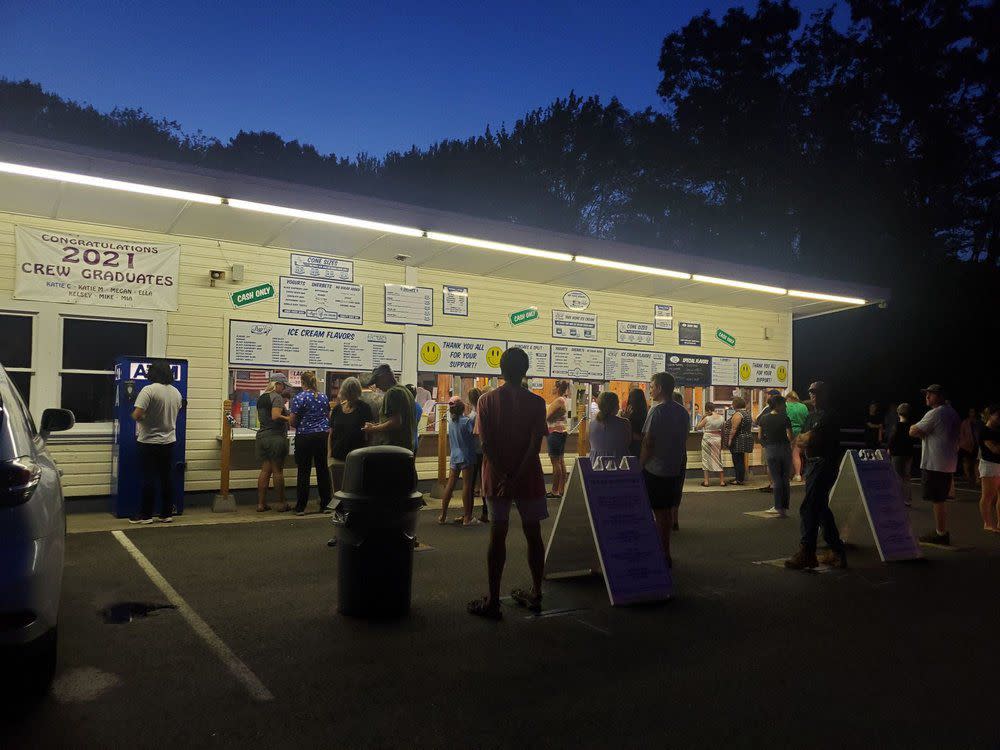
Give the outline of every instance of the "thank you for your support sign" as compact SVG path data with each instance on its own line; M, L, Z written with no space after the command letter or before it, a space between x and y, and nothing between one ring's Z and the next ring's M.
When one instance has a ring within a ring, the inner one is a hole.
M14 298L96 306L158 310L177 310L180 245L147 243L18 226L15 231L16 257Z

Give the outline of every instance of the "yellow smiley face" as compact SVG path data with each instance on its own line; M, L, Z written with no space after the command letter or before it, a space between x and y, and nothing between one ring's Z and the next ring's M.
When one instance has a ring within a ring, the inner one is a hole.
M502 348L494 346L487 349L486 358L487 364L491 367L498 367L503 353Z
M744 363L740 365L739 372L741 380L746 381L750 379L752 372L751 367L749 363Z
M420 350L420 355L421 359L425 364L432 365L436 364L440 360L441 354L441 348L436 342L430 341L426 341L422 346Z
M778 381L782 383L786 382L787 374L787 370L785 366L778 366L776 374Z

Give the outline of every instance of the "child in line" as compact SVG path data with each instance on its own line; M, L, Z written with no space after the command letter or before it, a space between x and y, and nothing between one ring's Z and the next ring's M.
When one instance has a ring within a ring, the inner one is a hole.
M441 513L438 520L439 525L448 523L447 512L455 486L460 476L463 481L462 499L463 503L463 515L454 519L454 523L460 523L464 526L478 525L481 521L473 518L473 473L476 461L476 453L472 419L465 415L465 404L460 396L452 396L448 403L450 422L448 429L451 471L443 496Z

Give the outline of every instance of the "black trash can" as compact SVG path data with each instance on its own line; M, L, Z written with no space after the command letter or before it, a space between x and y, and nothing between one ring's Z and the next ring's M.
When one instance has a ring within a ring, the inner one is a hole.
M415 490L417 481L412 452L396 446L373 446L352 451L346 458L342 490L335 493L338 504L333 520L338 538L338 611L345 615L365 617L397 617L407 614L410 608L413 557L417 512L424 504L421 493Z

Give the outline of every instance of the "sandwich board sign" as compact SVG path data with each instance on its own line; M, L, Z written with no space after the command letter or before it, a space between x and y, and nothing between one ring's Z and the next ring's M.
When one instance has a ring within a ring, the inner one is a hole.
M842 461L838 478L831 492L830 504L844 539L855 544L873 539L881 560L887 562L922 559L923 555L912 529L904 498L901 480L894 470L886 450L848 450Z
M636 457L613 458L609 457L580 457L575 463L546 548L545 565L547 578L553 579L602 573L611 604L615 606L670 599L673 593L673 584L647 495L644 480Z

